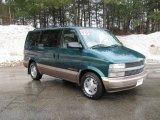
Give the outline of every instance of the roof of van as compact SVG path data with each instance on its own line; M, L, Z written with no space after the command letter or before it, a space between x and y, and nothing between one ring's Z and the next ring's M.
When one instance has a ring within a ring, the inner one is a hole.
M86 27L72 26L69 26L65 27L55 27L41 28L37 28L33 30L35 31L39 31L48 30L61 29L68 28L79 29L90 28L95 29L99 29L97 28L93 27ZM101 29L104 29L102 28L98 28Z

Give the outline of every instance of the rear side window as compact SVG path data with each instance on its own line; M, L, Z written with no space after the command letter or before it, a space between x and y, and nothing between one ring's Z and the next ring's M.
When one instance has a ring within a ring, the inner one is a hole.
M40 32L30 32L28 35L26 43L26 46L31 47L39 45L38 44L39 39L40 35Z
M47 30L49 31L44 31L43 30L42 35L40 43L40 46L47 47L59 47L60 43L59 38L61 31L59 30Z

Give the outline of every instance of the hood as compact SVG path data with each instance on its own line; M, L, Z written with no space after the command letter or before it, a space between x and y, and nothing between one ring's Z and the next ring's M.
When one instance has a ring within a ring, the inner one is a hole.
M122 63L133 62L141 60L139 59L144 59L145 57L144 55L140 54L140 53L130 49L123 46L117 46L119 47L114 47L100 48L92 49L94 52L102 57L113 63Z

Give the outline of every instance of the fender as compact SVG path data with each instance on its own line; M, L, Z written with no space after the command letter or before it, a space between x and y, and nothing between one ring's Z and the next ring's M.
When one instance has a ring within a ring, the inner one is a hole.
M95 72L96 73L101 77L105 77L105 76L102 71L97 68L92 66L88 66L87 68L80 70L80 74L84 71L90 70Z

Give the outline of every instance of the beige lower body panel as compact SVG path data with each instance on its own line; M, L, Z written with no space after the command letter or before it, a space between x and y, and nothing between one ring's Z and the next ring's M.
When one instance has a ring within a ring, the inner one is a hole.
M37 64L38 68L38 70L39 70L41 74L45 74L55 77L69 81L76 83L78 83L79 79L79 72L69 70L65 69L59 68L54 67L41 64Z
M28 68L28 61L25 61L24 59L23 63L24 67Z

